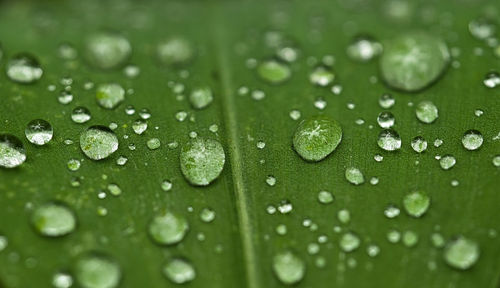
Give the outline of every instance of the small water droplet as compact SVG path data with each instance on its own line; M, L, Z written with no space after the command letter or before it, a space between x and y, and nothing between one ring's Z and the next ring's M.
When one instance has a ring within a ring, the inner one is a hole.
M161 184L161 189L166 192L170 191L172 189L173 185L171 181L169 180L163 180Z
M418 218L426 213L430 205L430 197L423 192L419 191L415 191L408 194L404 197L403 202L404 207L407 213L411 216Z
M102 107L106 109L113 109L117 107L120 103L124 101L125 97L125 91L121 85L114 83L109 83L105 84L102 84L97 87L96 93L96 97L98 104Z
M345 171L345 178L351 183L355 185L359 185L364 183L364 176L363 174L358 168L354 167L348 167Z
M492 162L495 167L500 167L500 155L497 155L493 157Z
M483 81L484 85L489 88L494 88L500 85L500 74L497 72L494 71L492 72L487 73Z
M194 268L192 264L186 260L180 258L176 258L170 260L164 265L162 270L164 275L172 282L177 284L181 284L193 281L196 277L196 273Z
M367 248L367 252L368 256L372 257L376 257L380 252L380 247L374 244L370 244Z
M388 205L384 211L384 214L386 217L391 219L396 217L399 216L400 212L400 210L397 206L393 205Z
M391 94L385 93L381 95L378 101L380 107L384 109L389 109L393 107L395 103L395 99L394 98Z
M271 186L271 187L276 185L276 178L274 176L270 175L268 175L266 179L266 183L270 186Z
M132 79L132 78L136 78L140 73L141 71L139 67L135 65L128 65L124 68L123 72L125 76Z
M203 208L201 212L200 213L200 218L203 222L207 223L212 222L215 218L216 214L214 210L210 208Z
M350 214L349 210L343 209L342 209L338 211L337 216L338 219L341 223L345 224L349 223L351 216L350 218Z
M203 109L207 107L213 100L213 95L212 90L208 87L204 87L202 88L198 88L193 90L189 96L189 101L193 108L198 109Z
M483 18L478 18L469 22L468 28L472 36L480 40L485 40L491 37L495 34L496 29L496 25L492 22L487 19Z
M177 37L164 40L157 45L156 50L157 55L158 59L162 64L167 65L180 65L185 64L191 60L194 56L195 52L190 42L183 38Z
M301 122L295 132L293 139L293 145L296 152L304 159L308 161L320 161L334 151L341 141L342 137L342 130L338 122L324 116L315 116Z
M319 202L323 204L328 204L333 202L334 201L334 197L332 193L328 191L320 191L317 197Z
M9 168L13 168L18 166L22 164L26 159L26 155L24 147L22 143L16 136L9 134L0 134L0 167Z
M277 207L278 211L282 214L286 214L290 213L293 209L293 206L291 202L287 200L281 200Z
M279 84L284 82L290 78L292 73L290 69L287 64L279 62L275 60L268 60L270 61L265 61L260 64L257 69L257 73L261 79L271 84Z
M180 158L181 169L184 176L191 184L199 186L205 186L211 183L219 176L223 169L225 161L225 153L223 147L218 141L210 139L205 139L198 137L191 140L182 147Z
M383 49L381 44L371 37L369 36L357 36L351 43L347 48L347 55L353 60L360 62L366 62L371 60L381 54Z
M442 235L436 232L431 235L431 241L434 247L439 248L440 248L444 247L445 243L445 241Z
M475 150L479 149L482 145L483 141L483 137L481 133L479 131L475 130L469 130L464 133L464 134L462 138L462 143L464 148L468 150Z
M89 110L87 108L80 106L78 107L77 107L72 110L71 118L73 122L81 124L82 123L84 123L90 120L91 119L91 115Z
M255 90L253 91L252 91L251 95L252 99L259 101L265 98L265 93L263 91L259 90Z
M463 236L459 236L446 245L444 252L444 258L447 264L454 268L461 270L465 270L470 268L476 263L479 258L480 253L479 249L479 245L474 241Z
M159 244L166 245L172 245L178 243L183 240L185 236L189 229L188 221L184 217L179 214L167 211L155 216L149 224L148 229L149 234L154 241Z
M390 128L394 125L395 121L395 117L394 116L391 112L385 111L382 112L378 114L377 121L378 125L382 128Z
M54 274L52 278L52 286L56 288L70 288L73 284L73 277L69 274L65 272L58 272Z
M312 84L324 87L327 86L332 83L335 78L335 74L330 70L327 68L323 66L318 66L313 70L309 76L309 79Z
M67 166L70 171L76 171L80 168L81 164L79 160L77 159L71 159L67 162Z
M450 155L446 155L440 158L439 163L442 169L444 170L448 170L452 168L456 163L456 160L454 156Z
M139 135L143 134L146 130L147 130L148 126L147 122L141 119L139 119L133 122L135 123L132 124L132 128L134 132L135 133Z
M44 120L40 119L36 119L29 122L25 130L25 134L28 141L36 145L44 145L51 141L53 134L53 129L50 123Z
M40 206L35 209L31 217L31 223L37 232L44 236L53 237L58 237L66 235L74 231L76 227L76 218L72 210L71 210L65 205L60 203L52 202Z
M96 160L100 160L108 157L118 149L119 144L118 139L112 130L104 126L99 125L95 126L92 126L87 129L81 133L80 140L80 147L84 154L91 159Z
M340 248L345 252L351 252L355 250L359 247L361 242L358 236L355 234L351 232L346 232L348 233L343 234L339 242Z
M70 91L64 90L60 92L57 99L60 104L66 105L72 102L74 97L72 92Z
M420 153L424 152L427 148L427 142L424 138L420 136L417 136L411 140L411 146L415 152Z
M155 150L161 147L161 141L157 138L152 138L147 141L147 147L151 150Z
M438 117L438 110L436 106L430 101L421 101L417 106L415 111L416 113L416 117L422 122L428 124L433 123Z
M276 228L275 230L277 234L282 236L287 234L287 226L283 224L279 224Z
M374 155L374 160L378 162L382 162L384 158L383 157L383 156L379 154L375 154L377 155Z
M406 231L403 233L402 240L403 244L407 247L411 247L415 246L418 242L418 236L415 232L411 231Z
M283 284L290 285L300 282L303 278L305 274L306 268L304 261L296 255L290 251L285 251L277 254L273 257L273 262L272 266L274 272L277 277Z
M401 233L398 231L393 229L388 232L386 236L388 241L391 243L395 243L399 242L401 237Z
M18 54L9 60L6 65L6 72L9 79L15 82L20 83L27 84L32 83L38 80L42 77L43 71L37 59L33 56L29 54Z
M258 149L264 149L266 145L267 144L263 141L258 141L256 145Z
M377 143L380 148L387 151L392 151L399 150L401 147L401 139L399 135L395 130L391 129L384 129L386 130L382 130L379 134Z

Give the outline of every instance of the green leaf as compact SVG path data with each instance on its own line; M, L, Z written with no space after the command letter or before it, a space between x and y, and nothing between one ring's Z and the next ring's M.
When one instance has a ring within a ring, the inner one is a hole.
M11 72L0 74L0 155L14 156L14 162L0 158L1 166L20 166L0 169L0 287L51 287L55 278L61 283L71 278L77 287L142 287L174 287L183 282L188 287L281 287L287 284L306 287L499 287L500 253L498 210L500 87L491 71L500 70L497 33L500 8L498 1L288 1L284 2L208 1L89 1L22 1L0 3L0 69ZM381 63L390 51L390 42L420 36L433 43L430 51L447 43L451 59L431 57L418 64L432 64L427 75L420 65L395 67ZM335 120L336 134L320 157L300 157L293 136L302 121L320 116ZM31 143L24 134L30 120L45 119L53 128L52 140L40 146ZM450 154L457 161L451 170L442 169L439 160ZM376 119L386 109L394 116L394 126L383 113L384 131ZM421 107L420 103L432 103L438 110ZM88 133L90 126L108 134ZM101 88L114 82L112 91ZM201 156L206 160L205 165L194 158Z

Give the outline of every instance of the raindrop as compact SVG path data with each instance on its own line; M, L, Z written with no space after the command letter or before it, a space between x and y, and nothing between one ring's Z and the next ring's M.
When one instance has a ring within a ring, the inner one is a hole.
M188 221L182 216L173 212L167 211L154 217L149 224L148 230L149 234L154 241L159 244L166 245L172 245L178 243L182 241L189 229Z
M200 213L200 218L203 222L207 223L212 222L215 218L216 214L214 210L210 208L203 208L201 212Z
M273 258L273 262L272 266L274 272L277 277L283 284L290 285L300 282L303 278L305 274L306 268L304 261L290 251L287 251L276 254Z
M189 100L192 107L196 109L202 109L207 107L213 100L213 95L212 90L208 87L204 87L202 88L198 88L193 90L189 96Z
M321 66L317 66L311 73L309 77L310 82L315 85L322 86L322 87L327 86L332 83L335 78L335 74L330 70L328 68Z
M385 129L380 132L377 143L380 148L387 151L393 151L397 150L401 148L401 139L399 135L395 130L391 129Z
M365 180L364 181L364 176L362 172L357 168L353 167L348 167L345 171L345 177L351 184L358 185L363 184Z
M324 116L315 116L301 122L295 132L293 139L293 145L295 150L304 160L316 162L322 160L335 150L341 141L342 137L342 130L338 122Z
M368 36L357 36L351 43L347 48L347 55L353 60L360 62L366 62L371 60L381 54L383 49L381 44L373 39L372 37Z
M384 51L379 62L381 74L387 84L391 87L407 91L418 91L428 86L437 80L444 71L448 63L450 58L447 45L440 39L423 32L417 33L408 33L399 37L384 45Z
M447 264L456 269L465 270L471 267L476 263L479 258L480 253L478 244L474 241L462 236L460 236L448 243L444 251L444 258Z
M147 141L147 147L151 150L155 150L159 148L160 148L161 144L160 140L157 138L152 138Z
M91 119L91 115L89 110L87 108L80 106L78 107L77 107L72 110L71 118L73 122L81 124L82 123L84 123L90 120Z
M9 79L15 82L20 83L27 84L32 83L38 80L42 77L43 71L37 59L33 56L29 54L18 54L9 60L6 65L6 72Z
M90 253L83 256L75 263L75 277L82 288L113 288L118 287L121 277L121 270L118 264L114 260L107 256L96 253Z
M424 138L420 136L417 136L411 140L411 146L415 152L420 153L424 152L427 148L427 142Z
M106 109L113 109L117 107L125 98L125 91L121 85L114 83L110 83L106 84L102 84L97 87L96 93L96 97L98 104L102 107Z
M442 169L444 170L448 170L452 168L456 163L456 160L454 156L450 155L446 155L440 158L439 163Z
M191 263L186 260L178 258L169 260L164 266L162 270L164 275L172 282L177 284L181 284L189 282L195 279L196 273L194 268Z
M378 125L382 128L390 128L394 125L395 121L395 117L394 116L391 112L385 111L382 112L378 114L377 121Z
M475 130L469 130L465 132L463 137L462 138L462 143L464 147L468 150L476 150L480 148L483 142L483 137L481 133L479 131Z
M134 132L135 133L139 135L143 134L146 130L147 130L148 126L147 122L141 119L139 119L133 122L135 123L132 124L132 128Z
M275 60L270 60L261 63L257 68L257 72L260 78L267 82L271 84L279 84L284 82L291 77L291 69L285 64L279 62Z
M211 183L219 176L223 169L225 161L225 153L223 147L218 141L210 139L204 139L199 137L191 140L183 146L180 155L180 164L183 175L191 184L199 186L205 186Z
M80 147L84 154L91 159L96 160L100 160L108 157L118 149L119 144L118 139L112 130L104 126L98 125L89 127L88 129L81 133L80 138Z
M103 69L110 69L118 67L124 64L128 59L132 53L132 47L129 41L121 35L113 33L99 33L92 35L87 39L86 46L86 56L91 65Z
M426 213L430 205L430 197L423 192L419 191L415 191L406 195L403 200L403 204L406 211L409 215L417 218L420 217Z
M429 124L434 122L438 117L438 110L436 106L430 101L421 101L417 106L415 111L418 119L419 120L424 123Z
M28 141L36 145L44 145L51 141L53 134L53 129L50 123L44 120L40 119L36 119L29 122L25 130L25 134Z
M70 171L76 171L80 168L81 164L79 160L77 159L71 159L67 162L67 166Z
M70 91L64 90L60 92L57 99L59 103L65 105L71 103L73 100L73 95Z
M66 205L54 202L53 202L37 207L34 211L31 217L31 223L37 232L44 236L53 237L58 237L66 235L74 231L76 227L76 218L73 212Z
M318 194L318 201L323 204L328 204L333 202L334 201L334 197L332 193L328 191L320 191Z

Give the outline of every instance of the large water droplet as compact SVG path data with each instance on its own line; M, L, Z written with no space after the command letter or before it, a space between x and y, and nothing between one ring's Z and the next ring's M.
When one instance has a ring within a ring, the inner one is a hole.
M177 284L181 284L189 282L195 279L196 273L194 268L191 263L186 260L179 258L169 260L164 266L163 269L163 274L172 282Z
M96 91L96 97L98 104L102 107L106 109L113 109L117 107L125 98L125 91L121 85L114 83L103 84L99 85Z
M166 245L172 245L178 243L182 241L189 229L188 221L183 216L173 212L167 211L159 215L155 216L149 224L148 228L149 234L154 241L159 244Z
M76 226L76 218L73 212L66 205L59 203L51 202L38 207L35 209L31 217L31 222L33 226L37 232L44 236L53 237L57 237L66 235L70 233L75 230Z
M157 56L160 62L165 65L177 65L184 64L188 62L192 59L194 55L194 51L192 46L186 39L182 38L173 38L162 41L158 44L156 52L157 52Z
M403 204L406 211L409 215L417 218L420 217L426 213L430 205L430 197L423 192L419 191L415 191L406 195L403 200Z
M22 164L26 160L26 156L24 147L21 141L17 137L10 134L0 134L0 167L9 168L13 168L18 166Z
M483 137L481 133L479 131L475 130L469 130L465 132L463 137L462 138L462 143L464 147L468 150L476 150L480 148L483 142Z
M42 77L43 71L37 59L33 56L29 54L20 54L15 56L8 61L6 65L6 72L9 79L15 82L26 84L32 83L38 80Z
M86 46L86 56L91 65L95 66L102 69L110 69L118 67L124 64L130 56L132 52L132 47L129 41L121 35L113 33L99 33L91 36L87 39Z
M293 145L296 152L304 159L310 161L320 161L334 151L341 141L342 137L342 130L338 122L325 116L314 116L301 122L295 132L293 139Z
M119 144L118 139L112 130L107 127L99 125L91 126L80 135L80 146L85 155L91 159L96 160L100 160L108 157L118 149Z
M448 243L444 251L444 258L447 264L456 269L465 270L471 267L476 263L479 258L480 253L478 244L474 241L463 236L459 236L459 237L455 239Z
M183 175L193 185L205 186L209 184L219 176L223 169L225 161L225 153L223 147L218 141L210 139L205 139L198 137L191 140L183 146L180 155L180 164Z
M285 64L279 62L275 60L270 60L261 63L257 68L257 72L260 78L271 84L278 84L282 83L290 78L291 74L291 69Z
M121 277L121 271L119 265L112 259L106 256L96 253L92 253L85 255L78 259L75 265L75 277L82 288L111 288L118 287Z
M277 277L283 284L290 285L297 283L302 280L305 274L306 268L304 261L300 258L290 251L286 251L275 255L273 258L273 262L272 266L274 272Z
M401 148L401 139L399 135L395 130L391 129L385 129L380 132L377 143L380 148L387 151L393 151L397 150Z
M416 116L420 121L424 123L429 124L435 121L438 117L438 110L436 106L430 101L421 101L417 106L415 112L416 112Z
M198 109L202 109L208 106L213 100L213 95L212 90L208 87L204 87L202 88L198 88L193 90L189 96L189 101L193 108Z
M407 91L415 91L420 90L428 86L439 78L444 71L450 58L447 46L442 40L426 33L421 32L419 33L408 33L390 41L384 46L384 52L380 60L380 69L382 76L387 84L391 87Z
M25 130L25 133L27 140L36 145L44 145L48 143L52 139L53 135L53 129L50 123L44 120L40 119L36 119L29 122Z

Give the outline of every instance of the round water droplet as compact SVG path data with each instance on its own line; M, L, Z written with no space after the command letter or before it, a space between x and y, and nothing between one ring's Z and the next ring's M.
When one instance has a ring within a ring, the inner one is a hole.
M395 130L391 129L385 129L380 132L377 143L380 148L387 151L393 151L397 150L401 148L401 139L399 135Z
M168 261L164 266L162 270L164 275L172 282L177 284L181 284L189 282L195 279L196 273L194 268L191 263L186 260L178 258L176 258Z
M492 22L487 19L483 18L480 18L470 21L468 27L470 32L472 36L480 40L485 40L490 37L494 36L496 29L496 25Z
M494 88L500 85L500 74L497 72L494 71L492 72L487 73L483 81L484 85L489 88Z
M359 247L361 242L358 236L355 234L351 232L346 232L348 233L343 234L340 240L339 244L341 249L345 252L351 252L355 250Z
M386 234L387 240L391 243L396 243L400 241L401 237L401 233L399 231L395 230L390 230L389 232L388 230L387 236Z
M91 119L91 115L89 110L87 108L79 106L73 109L71 116L72 121L79 124L84 123L90 120Z
M40 119L36 119L29 122L25 130L25 134L28 141L36 145L44 145L48 143L52 139L53 135L53 129L50 123L44 120Z
M77 281L82 288L113 288L118 287L121 277L121 270L118 264L112 259L107 256L97 253L90 253L79 258L75 265L74 271Z
M359 185L364 183L364 176L362 172L357 168L353 167L348 167L345 171L345 178L351 183L355 185Z
M184 64L188 62L192 59L194 55L194 51L192 46L186 39L182 38L172 38L163 41L158 44L156 51L158 59L162 64L167 65L179 65Z
M106 109L113 109L117 107L120 103L124 101L125 97L125 91L121 85L114 83L110 83L104 84L99 85L96 91L96 97L98 104L102 107Z
M436 106L430 101L421 101L417 106L415 111L416 113L417 118L422 122L428 124L433 123L438 117L438 110Z
M389 109L394 106L395 102L395 100L393 96L390 94L386 93L381 95L378 101L379 105L384 109Z
M58 99L57 97L59 103L65 105L71 103L73 100L73 95L70 91L64 90L58 95Z
M368 256L372 257L376 257L380 252L380 247L374 244L370 244L367 248L367 252Z
M424 138L420 136L417 136L411 140L411 146L415 152L420 153L424 152L427 148L427 142Z
M271 84L279 84L284 82L291 77L291 69L285 64L279 62L275 60L270 60L261 63L257 68L257 72L260 78L267 82Z
M394 116L391 112L385 111L384 111L380 113L377 118L377 122L381 128L390 128L394 125L395 121L395 117Z
M446 155L440 158L439 163L442 169L444 170L448 170L452 168L456 163L456 160L454 156L450 155Z
M200 219L204 222L208 223L213 221L215 218L216 214L214 210L210 208L204 208L200 213Z
M384 47L384 52L381 57L380 62L380 69L382 76L387 84L394 88L409 91L418 91L428 86L437 80L446 68L450 58L447 46L442 40L426 33L421 32L419 33L408 33L390 41Z
M497 155L493 157L492 162L495 167L500 167L500 155Z
M189 101L193 108L197 109L201 109L205 108L210 104L212 103L213 99L213 95L212 90L208 87L204 87L202 88L198 88L193 90L189 96Z
M52 286L56 288L70 288L73 284L73 278L70 274L63 272L58 272L54 274L52 280Z
M104 126L99 125L95 126L91 126L80 134L80 147L84 154L91 159L96 160L100 160L108 157L118 149L119 144L118 139L112 130Z
M111 195L116 196L117 196L121 195L122 191L120 187L117 184L111 183L112 184L108 184L107 188Z
M167 211L163 213L154 217L150 223L148 228L149 234L154 241L159 244L166 245L172 245L178 243L182 241L189 229L188 221L182 216L173 212Z
M141 119L137 119L132 125L133 132L139 135L143 133L147 130L148 126L147 122Z
M371 60L381 54L383 49L381 44L373 39L372 37L368 36L357 36L350 44L347 49L347 54L352 60L360 62L366 62Z
M479 249L479 245L474 241L463 236L459 236L459 237L455 239L448 243L444 251L444 258L447 264L456 269L465 270L471 267L476 263L479 258L480 253Z
M223 147L218 141L210 139L205 139L198 137L191 140L183 146L180 155L180 164L183 175L192 185L205 186L211 183L219 176L223 169L225 161L225 153Z
M323 204L328 204L334 201L334 197L331 192L325 191L320 191L318 194L318 201Z
M66 235L74 231L76 227L76 218L73 212L65 205L60 203L53 202L42 205L36 208L31 217L31 223L37 232L44 236L53 237L58 237Z
M415 246L418 242L418 236L415 232L411 231L406 231L403 233L402 240L403 244L407 247L411 247Z
M322 87L327 86L332 83L335 78L335 74L330 70L328 68L321 66L317 66L311 73L309 77L310 82L315 85L322 86Z
M426 213L430 205L430 197L423 192L419 191L415 191L406 195L403 200L403 204L406 211L409 215L417 218L420 217Z
M286 251L275 255L273 258L273 262L272 266L274 272L277 277L283 284L290 285L300 282L303 278L305 274L306 268L304 261L300 258L290 251Z
M296 120L300 119L301 115L301 112L298 110L294 109L289 112L289 115L292 120Z
M334 151L341 141L342 137L342 130L338 122L324 116L316 116L302 121L296 129L293 139L293 145L296 152L304 159L310 161L320 161Z
M349 210L343 209L338 211L337 216L338 220L342 223L345 224L349 223L350 219L350 214Z
M79 160L77 159L71 159L67 162L67 166L70 171L76 171L80 168L81 164Z
M26 159L26 155L24 147L21 141L17 137L10 134L0 134L0 167L9 168L13 168L18 166L22 164Z
M121 35L113 33L99 33L91 36L87 39L86 46L86 56L91 65L103 69L112 69L123 65L128 59L132 53L132 47L129 41Z
M29 54L20 54L13 57L7 62L6 67L6 72L9 79L15 82L20 83L27 84L32 83L40 79L43 75L43 71L37 59L33 56Z
M465 132L463 137L462 138L462 143L464 147L468 150L476 150L480 148L483 142L483 137L481 133L479 131L475 130L469 130Z

